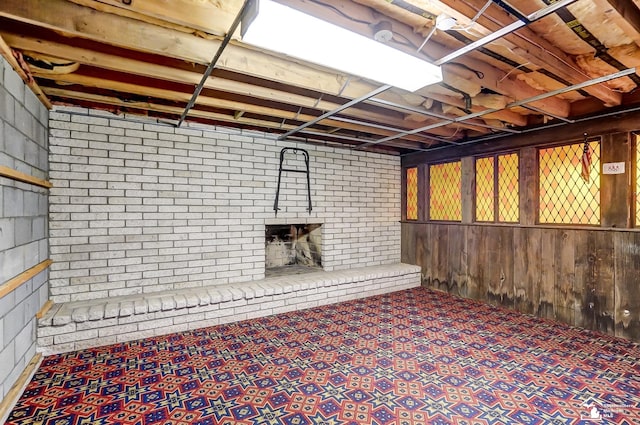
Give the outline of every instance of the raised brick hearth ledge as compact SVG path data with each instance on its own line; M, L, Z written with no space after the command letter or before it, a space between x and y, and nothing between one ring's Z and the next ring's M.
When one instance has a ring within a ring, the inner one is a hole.
M45 354L52 354L210 326L308 308L411 288L421 285L420 267L406 264L392 264L327 272L320 272L272 278L244 283L221 285L64 303L55 305L38 322L38 350Z

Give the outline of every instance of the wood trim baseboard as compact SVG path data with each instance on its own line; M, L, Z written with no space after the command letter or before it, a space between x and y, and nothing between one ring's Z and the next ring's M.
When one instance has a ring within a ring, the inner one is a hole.
M37 369L42 359L42 354L36 353L27 365L16 381L5 395L2 401L0 401L0 423L4 423L7 417L22 393L26 385Z
M20 274L9 280L0 286L0 298L3 297L47 268L54 262L50 258L33 267Z
M41 179L5 166L0 166L0 176L6 177L15 180L31 184L49 189L49 188L53 187L52 183L46 180Z

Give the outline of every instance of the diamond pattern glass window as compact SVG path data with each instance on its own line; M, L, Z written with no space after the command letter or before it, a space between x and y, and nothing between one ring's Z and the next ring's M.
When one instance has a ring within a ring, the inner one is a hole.
M596 225L600 223L600 142L591 140L588 144L588 160L585 159L584 143L579 143L543 149L539 149L539 223L568 224L581 224ZM587 166L583 169L583 160Z
M431 220L454 221L462 221L461 200L461 161L452 162L432 165L429 166L429 217Z
M406 216L407 220L418 220L418 168L415 167L406 169Z
M475 199L476 205L476 221L485 222L493 222L495 218L495 159L494 157L477 158L475 164L476 195Z
M503 222L519 222L519 158L517 153L510 153L512 154L498 155L498 221Z
M476 182L476 221L483 222L519 222L519 156L515 153L509 153L495 156L475 159L476 168L475 172Z

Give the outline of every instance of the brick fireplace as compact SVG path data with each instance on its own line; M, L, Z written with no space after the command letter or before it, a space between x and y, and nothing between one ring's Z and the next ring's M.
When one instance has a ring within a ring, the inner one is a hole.
M257 281L265 278L266 260L266 225L281 225L304 236L318 226L319 236L306 237L322 247L312 257L317 259L315 266L326 272L398 263L400 259L400 161L398 157L331 147L270 141L258 134L189 123L178 129L149 120L125 117L78 108L58 108L50 114L51 181L49 221L52 267L50 276L52 300L57 303L98 299ZM273 209L277 183L279 155L282 147L306 148L310 156L310 176L313 210L308 212L306 176L293 174L283 176L280 194L280 211L276 218Z
M285 224L283 225L265 225L265 273L266 277L309 272L322 270L322 224Z

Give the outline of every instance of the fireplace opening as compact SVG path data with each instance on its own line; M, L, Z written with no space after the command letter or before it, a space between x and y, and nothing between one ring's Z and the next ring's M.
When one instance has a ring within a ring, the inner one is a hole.
M265 273L266 277L304 273L322 270L322 257L321 224L288 224L286 225L267 225L265 236Z

